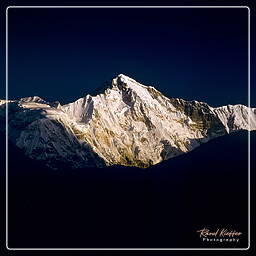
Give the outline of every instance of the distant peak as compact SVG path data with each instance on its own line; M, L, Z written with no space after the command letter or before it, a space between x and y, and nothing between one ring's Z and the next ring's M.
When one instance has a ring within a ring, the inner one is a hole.
M33 97L29 97L21 98L20 101L25 102L32 102L43 103L47 103L47 102L38 96L31 96Z

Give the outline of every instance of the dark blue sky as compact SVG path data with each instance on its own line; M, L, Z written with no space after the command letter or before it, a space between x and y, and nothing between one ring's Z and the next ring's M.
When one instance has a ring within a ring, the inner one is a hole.
M9 9L9 98L18 98L28 96L37 95L49 101L58 100L62 103L68 103L89 93L121 72L146 85L152 85L169 97L179 97L184 99L204 101L213 106L242 103L247 104L248 67L247 63L248 25L247 27L248 12L247 8L239 9L230 8L220 9L127 9Z

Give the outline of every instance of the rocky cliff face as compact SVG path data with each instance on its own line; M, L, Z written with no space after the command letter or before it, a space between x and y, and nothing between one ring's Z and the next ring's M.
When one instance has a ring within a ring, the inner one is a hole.
M116 165L135 166L145 168L149 166L190 151L211 139L238 130L256 130L256 110L242 105L230 105L217 108L212 108L206 103L194 101L185 101L181 99L167 98L152 86L145 86L126 76L120 74L105 91L95 96L88 95L72 103L62 106L57 102L49 103L36 96L8 102L9 138L14 143L32 158L44 161L53 168L58 168L64 164L74 168L89 166L101 166ZM7 101L0 101L0 129L5 129L5 110L7 106Z

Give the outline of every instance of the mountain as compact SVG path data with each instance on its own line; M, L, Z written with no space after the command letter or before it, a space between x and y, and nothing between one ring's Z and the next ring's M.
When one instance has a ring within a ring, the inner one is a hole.
M145 170L133 167L117 166L109 166L104 168L90 167L72 170L64 167L60 170L53 170L24 155L21 149L10 143L9 147L8 184L8 235L9 247L14 248L81 248L88 247L99 248L114 247L133 248L137 247L150 248L165 247L169 248L234 247L247 247L248 239L248 134L245 130L221 136L202 145L191 152L162 162ZM221 228L234 229L243 233L239 242L203 242L196 231L205 227L214 230ZM255 188L256 159L251 156L251 186ZM251 134L251 155L256 155L256 134L254 130ZM5 182L4 173L5 154L0 149L0 162L3 166L1 179ZM0 135L0 146L5 144L5 137ZM251 202L255 202L255 193L251 193Z
M0 130L5 131L5 112L8 105L8 137L16 146L24 151L30 158L42 161L52 168L57 169L63 166L72 168L93 167L101 167L115 165L133 166L145 168L190 151L211 139L239 130L256 130L256 109L240 105L231 105L214 108L203 102L190 101L174 98L167 98L152 86L145 86L124 75L120 74L113 80L111 85L106 86L102 93L95 96L88 95L73 102L63 106L58 102L49 103L37 96L8 101L0 100Z

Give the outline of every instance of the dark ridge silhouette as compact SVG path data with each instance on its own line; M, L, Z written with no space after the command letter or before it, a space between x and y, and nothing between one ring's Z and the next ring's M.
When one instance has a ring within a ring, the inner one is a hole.
M247 168L247 138L248 132L242 131L223 136L211 141L188 153L166 161L146 169L117 166L102 168L89 168L72 170L63 168L59 170L51 170L38 161L29 159L13 144L9 142L9 247L77 247L162 247L247 247L247 208L248 200L247 181L248 177ZM243 233L239 243L210 243L202 242L196 231L205 227L213 230L220 228L234 229ZM251 131L251 147L256 146L256 133ZM1 163L4 163L4 151L1 151ZM255 163L252 157L252 172L255 172ZM5 143L3 134L1 137L1 147Z

